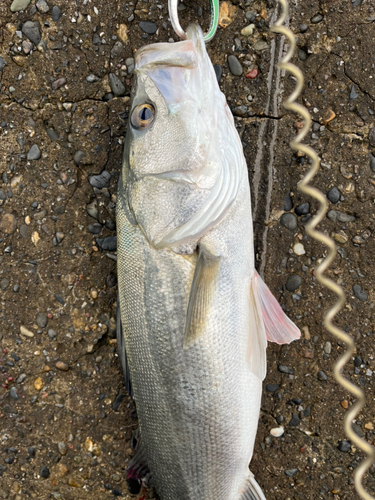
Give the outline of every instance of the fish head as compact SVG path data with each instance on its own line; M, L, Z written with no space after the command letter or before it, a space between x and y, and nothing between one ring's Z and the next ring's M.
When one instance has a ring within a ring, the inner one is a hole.
M225 98L220 91L212 65L206 51L202 32L198 26L192 24L187 31L187 40L175 43L159 43L147 46L139 50L136 55L135 81L132 89L130 114L123 159L123 182L126 187L127 201L136 221L151 244L157 247L172 247L189 242L195 242L204 229L218 218L214 212L209 223L196 224L196 231L185 226L205 212L208 205L212 205L212 198L218 190L217 185L222 176L225 133L224 129L233 118L227 107Z

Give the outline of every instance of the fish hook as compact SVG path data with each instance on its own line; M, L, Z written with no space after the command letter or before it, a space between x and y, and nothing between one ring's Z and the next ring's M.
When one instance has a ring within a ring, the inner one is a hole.
M186 33L181 26L178 17L178 0L168 0L168 6L169 14L172 26L174 30L179 37L184 40L186 39ZM204 36L204 40L207 44L214 36L218 25L219 13L219 0L210 0L211 10L211 17L210 26L208 32Z

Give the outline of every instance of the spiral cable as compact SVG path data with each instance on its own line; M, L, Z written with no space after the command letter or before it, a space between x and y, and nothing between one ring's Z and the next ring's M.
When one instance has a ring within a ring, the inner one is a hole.
M354 472L354 480L357 493L365 500L375 500L363 487L362 480L365 473L371 466L375 459L375 448L355 433L351 425L365 404L365 394L360 388L344 377L341 372L355 351L355 344L353 339L333 323L334 318L342 308L345 302L345 294L342 288L332 280L323 275L330 266L337 255L336 244L330 237L316 230L316 226L322 221L326 214L328 207L327 198L317 189L309 184L319 170L320 160L313 148L302 143L310 128L311 122L311 117L307 109L296 101L302 92L304 79L301 70L290 61L294 53L296 44L295 37L292 31L284 25L288 12L288 0L278 0L282 7L281 17L270 29L287 37L290 43L289 49L282 61L278 63L278 67L291 73L297 80L296 88L283 104L285 109L295 112L302 116L304 120L303 127L296 137L290 142L292 148L305 154L311 159L312 163L311 169L300 182L298 187L303 193L312 197L319 202L320 206L315 216L306 224L306 233L310 236L328 247L328 255L315 271L315 275L319 282L338 296L337 302L327 312L324 319L324 325L329 332L346 344L347 349L337 361L333 370L336 381L347 391L353 394L357 400L346 413L344 420L344 431L353 444L367 455Z

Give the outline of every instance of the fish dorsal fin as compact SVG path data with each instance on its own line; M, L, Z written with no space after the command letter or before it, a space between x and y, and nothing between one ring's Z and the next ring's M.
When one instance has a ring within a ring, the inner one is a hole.
M262 381L266 375L266 356L267 340L279 344L287 344L301 337L300 331L296 326L285 314L276 299L272 294L267 286L255 270L251 280L250 293L250 327L248 349L247 357L250 370Z
M204 247L200 245L198 256L190 292L185 328L184 348L191 346L202 334L207 321L219 272L220 262L220 256L214 255Z

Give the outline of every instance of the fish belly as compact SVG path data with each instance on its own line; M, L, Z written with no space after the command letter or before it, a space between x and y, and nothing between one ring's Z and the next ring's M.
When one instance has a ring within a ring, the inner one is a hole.
M248 474L248 465L252 455L259 415L262 382L249 371L246 358L248 340L250 279L253 272L252 228L248 184L243 183L235 203L221 223L207 235L207 242L219 248L221 256L220 274L203 333L190 347L184 349L184 330L190 290L194 272L194 265L191 260L168 249L156 250L149 244L137 226L131 225L119 203L118 216L118 268L121 315L127 355L140 425L141 441L145 450L154 485L162 500L239 500Z

